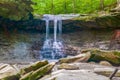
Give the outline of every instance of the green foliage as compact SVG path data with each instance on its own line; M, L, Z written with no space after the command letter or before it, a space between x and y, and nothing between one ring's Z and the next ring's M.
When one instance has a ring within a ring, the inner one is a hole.
M101 2L104 6L104 10L107 7L111 8L111 4L112 5L118 1L116 0L0 0L0 16L4 16L2 17L7 18L14 20L25 20L30 18L30 15L32 11L34 15L35 14L40 14L38 15L47 14L62 14L77 13L84 14L89 13L96 12L101 9L101 4L100 6ZM34 12L33 10L34 8ZM34 3L36 4L33 4ZM108 11L108 8L107 9Z
M99 9L100 11L101 2L100 2L101 0L31 0L37 4L32 6L34 9L34 14L59 14L74 13L79 13L84 14L98 11ZM111 7L115 2L116 4L117 0L103 0L104 1L103 3L104 7Z
M0 0L0 16L4 16L2 17L7 18L14 20L24 20L29 18L29 14L33 11L33 7L32 9L31 4L33 4L31 0Z

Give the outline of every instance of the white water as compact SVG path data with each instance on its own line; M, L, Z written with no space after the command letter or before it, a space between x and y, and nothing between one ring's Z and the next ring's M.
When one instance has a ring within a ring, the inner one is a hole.
M58 24L59 30L59 40L61 38L62 32L62 20L60 19Z
M62 20L61 16L49 15L44 15L43 21L44 19L46 23L46 36L42 50L40 52L41 56L40 56L43 60L44 58L51 59L56 59L61 58L65 56L64 53L65 53L64 48L64 46L61 40L62 30ZM50 32L49 34L50 30L49 32L50 28L49 25L50 21L53 21L54 25L54 26L53 30L54 28L53 38L50 38Z
M58 20L56 18L54 21L54 42L57 42L57 24Z
M49 39L49 21L50 20L46 19L46 40Z

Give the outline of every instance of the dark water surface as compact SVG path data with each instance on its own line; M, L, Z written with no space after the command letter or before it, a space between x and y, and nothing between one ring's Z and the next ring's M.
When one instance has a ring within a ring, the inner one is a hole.
M5 60L23 60L28 61L36 59L39 59L40 53L39 55L40 51L40 48L41 50L44 40L45 36L44 32L43 34L41 33L35 33L31 32L27 33L28 32L13 33L5 34L4 32L0 32L0 61ZM108 49L109 43L110 40L114 30L99 30L101 31L97 30L82 30L80 31L66 33L68 32L64 33L63 32L62 38L65 44L66 45L79 46L77 47L84 48L90 48L94 47L104 49ZM52 32L50 36L54 35L52 34Z

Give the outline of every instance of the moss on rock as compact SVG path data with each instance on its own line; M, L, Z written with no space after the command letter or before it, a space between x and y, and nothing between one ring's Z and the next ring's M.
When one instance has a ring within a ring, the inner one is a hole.
M20 76L20 74L15 74L17 75L11 75L6 77L0 80L19 80Z
M120 52L118 51L109 51L95 50L94 49L90 51L91 55L90 59L87 61L93 61L98 62L103 61L107 61L113 64L114 65L120 65Z
M21 74L23 75L29 72L34 71L48 64L48 61L46 60L44 61L38 61L35 63L25 68L21 69L20 75Z

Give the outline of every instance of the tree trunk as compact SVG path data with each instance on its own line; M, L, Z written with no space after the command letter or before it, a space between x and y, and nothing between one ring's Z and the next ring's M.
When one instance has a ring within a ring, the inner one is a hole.
M73 13L77 12L76 11L76 0L73 0Z
M51 0L51 9L53 15L54 13L54 4L53 0Z
M64 13L67 13L67 5L66 0L64 2Z
M100 9L103 10L104 10L104 0L100 0Z

